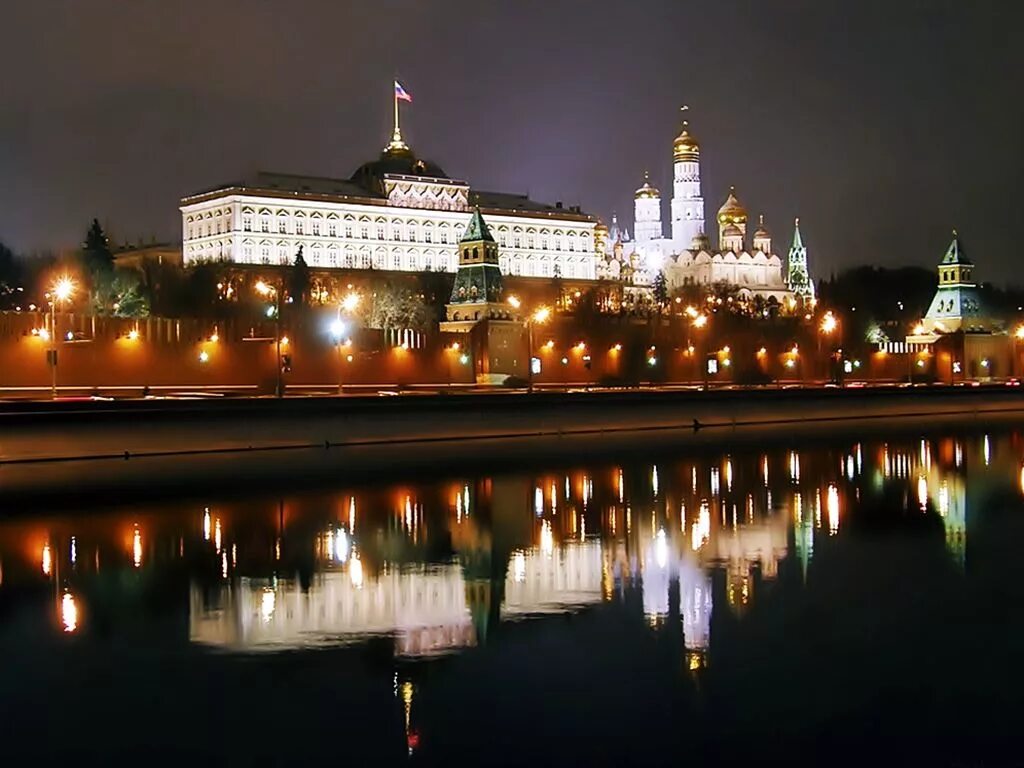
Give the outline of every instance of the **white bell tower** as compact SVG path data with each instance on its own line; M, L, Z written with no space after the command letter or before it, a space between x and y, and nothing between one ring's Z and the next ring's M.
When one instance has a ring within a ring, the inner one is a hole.
M671 203L672 225L672 239L677 252L687 248L698 234L705 234L704 205L700 183L700 150L698 142L688 130L688 121L684 118L689 109L685 105L682 109L684 117L681 133L676 137L673 148L674 172L673 199Z

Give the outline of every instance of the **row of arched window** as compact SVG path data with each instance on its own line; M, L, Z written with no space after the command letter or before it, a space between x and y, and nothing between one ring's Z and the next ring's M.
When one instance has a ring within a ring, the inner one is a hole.
M398 219L381 216L356 215L298 211L293 214L287 211L245 207L241 213L241 230L247 233L309 236L363 240L450 244L457 243L466 228L463 224ZM592 253L594 249L593 231L585 229L575 230L502 224L492 226L500 246L521 249ZM230 212L218 210L214 213L188 215L184 223L186 241L231 232Z
M304 249L304 259L311 268L375 269L397 271L454 271L458 267L456 254L443 249L405 249L347 245L343 248L335 244L316 243ZM293 264L297 251L297 244L287 241L254 240L248 238L242 241L239 253L232 253L231 241L217 241L187 246L186 254L189 260L216 260L227 259L250 264ZM567 278L593 279L594 275L593 257L559 258L544 256L540 257L519 253L500 254L499 265L505 274L540 277L554 277L557 265L560 275Z

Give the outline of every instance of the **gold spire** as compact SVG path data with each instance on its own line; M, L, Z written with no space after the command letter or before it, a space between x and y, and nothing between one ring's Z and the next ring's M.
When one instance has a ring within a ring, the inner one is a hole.
M674 148L673 153L675 162L695 162L699 161L699 144L689 131L689 125L688 120L684 118L681 131L674 141ZM685 117L689 109L687 105L682 105L681 110Z

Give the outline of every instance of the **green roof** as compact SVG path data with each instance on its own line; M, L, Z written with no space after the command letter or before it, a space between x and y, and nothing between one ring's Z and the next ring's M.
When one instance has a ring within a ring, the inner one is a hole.
M945 265L952 264L965 264L970 265L971 263L965 254L962 246L954 229L953 238L941 263Z
M494 238L490 232L488 227L482 216L478 207L474 211L465 233L459 242L474 242L478 241L495 242Z

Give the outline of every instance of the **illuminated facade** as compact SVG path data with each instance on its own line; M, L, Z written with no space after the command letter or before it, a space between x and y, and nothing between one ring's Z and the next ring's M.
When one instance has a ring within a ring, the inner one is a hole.
M181 207L184 264L218 259L243 264L291 264L300 246L310 267L402 271L456 271L456 246L465 229L468 213L476 206L485 213L502 251L501 272L511 275L592 279L596 277L595 220L575 207L541 204L524 196L473 190L468 183L449 178L439 166L418 158L403 140L396 124L394 136L377 160L363 164L348 180L261 173L249 182L230 184L184 198Z
M706 229L704 201L701 190L700 147L686 120L673 145L673 195L670 206L670 232L666 234L663 227L661 194L646 178L634 195L634 238L631 242L627 232L614 225L602 239L602 257L597 264L600 278L640 285L650 285L659 271L663 271L670 291L691 285L709 287L717 284L737 289L741 295L758 296L780 302L795 296L813 297L813 289L807 269L806 251L797 229L793 239L801 248L788 267L772 249L772 239L761 217L752 237L748 237L748 214L733 190L716 214L717 240L713 243Z

